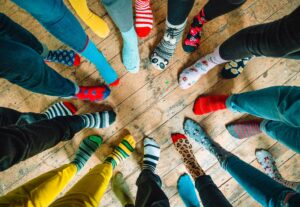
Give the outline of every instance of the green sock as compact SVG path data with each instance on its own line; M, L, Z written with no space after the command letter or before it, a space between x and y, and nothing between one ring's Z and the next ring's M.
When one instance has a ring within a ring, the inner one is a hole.
M122 173L118 171L112 179L112 190L122 205L123 206L129 205L133 205L134 204L131 193L130 192L128 185L125 180Z
M88 160L92 155L98 148L102 143L103 141L102 137L94 135L90 136L81 141L78 151L77 150L74 160L71 162L75 164L78 170L78 171L82 169Z

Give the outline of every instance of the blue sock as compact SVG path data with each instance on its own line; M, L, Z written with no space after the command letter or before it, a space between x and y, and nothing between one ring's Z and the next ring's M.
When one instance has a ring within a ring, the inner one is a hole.
M118 76L117 74L107 61L105 57L103 55L97 48L94 43L90 40L88 40L87 46L81 54L82 55L88 59L88 60L94 64L102 77L107 84L111 84L118 80Z
M194 184L192 180L188 174L184 173L184 174L180 176L177 182L177 184L178 192L186 207L200 207L200 203L196 194L195 188Z
M140 59L139 55L138 42L137 35L133 26L129 31L121 33L123 38L123 48L122 55L123 63L127 70L132 73L136 73L139 71Z

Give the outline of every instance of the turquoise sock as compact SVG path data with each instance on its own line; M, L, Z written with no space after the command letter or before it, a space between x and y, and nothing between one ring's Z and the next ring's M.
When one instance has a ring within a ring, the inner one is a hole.
M123 38L123 46L122 57L124 65L129 72L133 73L137 73L139 70L140 61L138 45L138 40L134 27L132 27L129 31L121 33Z
M95 65L100 74L103 78L106 83L111 84L118 80L118 75L115 71L110 65L107 61L105 57L103 55L97 48L95 44L90 40L89 39L86 47L81 54L83 56L86 58Z
M192 180L188 174L184 173L184 174L180 176L177 182L177 184L178 192L186 207L200 207L200 203L196 194L195 188L194 184Z

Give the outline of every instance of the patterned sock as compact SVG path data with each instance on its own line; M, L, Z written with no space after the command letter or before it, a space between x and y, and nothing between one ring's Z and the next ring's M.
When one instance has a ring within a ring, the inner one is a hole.
M262 132L260 129L260 126L261 120L249 120L251 121L246 121L235 123L231 123L226 125L226 128L227 130L230 134L232 136L239 139L250 137L258 134Z
M66 116L75 114L77 111L76 107L71 103L69 102L57 102L49 107L43 114L48 118L46 119L52 119L59 116Z
M146 169L152 171L154 174L160 155L160 148L156 141L153 139L148 137L144 139L144 149L143 166L143 170Z
M196 50L199 46L201 42L201 38L203 27L203 26L207 21L205 18L204 9L202 9L199 13L199 14L194 17L192 22L191 27L187 36L184 42L183 47L184 51L187 52L192 52Z
M197 161L194 155L192 148L192 146L186 136L182 134L178 133L174 134L172 134L171 137L176 150L178 151L182 158L185 165L185 166L190 174L193 178L195 180L200 176L206 175L205 174L205 173Z
M223 63L228 61L221 58L219 54L219 48L216 48L214 52L203 57L199 60L193 65L185 69L180 73L179 80L179 85L182 89L186 89L194 85L201 77L212 69L216 66Z
M71 162L74 163L77 167L78 171L82 169L88 160L92 155L98 148L102 143L103 141L102 137L94 135L90 136L81 141L79 148L76 153L74 160Z
M266 174L273 179L282 184L298 192L300 191L300 182L294 182L283 179L283 178L279 172L274 159L271 153L268 151L264 149L257 149L255 153L258 163L260 164Z
M253 57L248 57L240 59L236 60L233 60L225 64L225 65L221 71L221 74L223 78L227 79L231 79L235 78L240 75L243 71L246 65Z
M110 89L105 85L101 86L79 86L79 92L75 95L75 99L76 98L80 100L87 100L93 102L99 102L105 100L110 94Z
M98 112L85 114L79 115L84 121L84 124L85 128L106 128L111 125L115 121L116 117L116 115L114 111L104 111L102 112Z
M193 111L196 115L201 115L215 111L219 110L226 109L226 101L228 97L228 95L213 95L211 96L201 96L196 99L194 104Z
M150 0L136 0L135 5L135 27L137 35L142 38L148 36L153 26L153 16L152 11L150 5Z
M117 172L112 178L112 190L120 202L122 206L132 205L133 207L134 202L132 198L133 197L131 193L128 185L125 180L123 175L121 172Z
M48 54L44 59L45 61L59 63L69 66L76 66L80 65L80 56L77 54L72 50L63 50L59 49L61 50L50 50Z
M212 140L205 132L199 124L194 121L190 119L186 119L184 123L184 128L185 134L186 134L191 138L198 142L199 143L207 150L216 157L220 163L222 167L224 162L229 156L233 155L231 153L227 151L223 148L217 143Z
M133 27L128 31L126 32L122 32L123 43L122 58L124 65L128 71L129 72L133 73L137 73L139 70L140 61L138 45L138 41L136 33Z
M179 195L183 201L186 207L200 207L200 204L195 190L195 186L192 180L188 174L184 173L179 178L177 182L177 187Z
M174 52L178 42L182 36L183 31L186 23L186 21L180 25L173 25L166 21L166 31L162 39L158 45L154 50L151 56L151 63L155 68L159 70L162 70L166 69L167 65L169 64L169 60L170 60Z
M117 147L116 146L114 150L105 160L105 162L108 163L112 164L113 168L114 168L122 161L129 157L130 155L134 150L136 142L135 141L132 135L127 135Z

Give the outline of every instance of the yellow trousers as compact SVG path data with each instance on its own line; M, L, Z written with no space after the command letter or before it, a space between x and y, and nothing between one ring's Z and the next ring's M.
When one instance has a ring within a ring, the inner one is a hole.
M58 206L65 207L72 206L93 207L97 207L108 186L113 173L113 169L111 164L104 163L96 166L87 174L82 178L61 198L55 201L54 200L76 174L77 170L76 166L73 164L68 164L52 171L46 173L32 180L18 188L10 192L6 195L0 198L0 206L23 207L37 207Z

